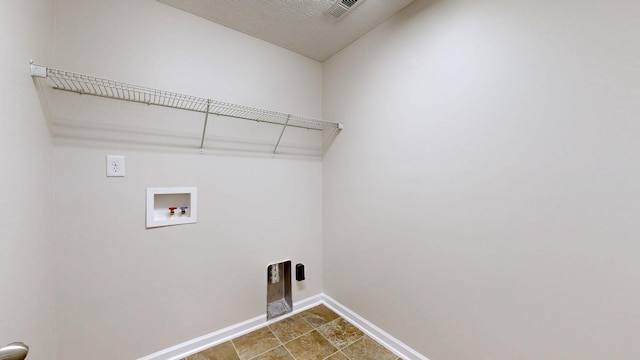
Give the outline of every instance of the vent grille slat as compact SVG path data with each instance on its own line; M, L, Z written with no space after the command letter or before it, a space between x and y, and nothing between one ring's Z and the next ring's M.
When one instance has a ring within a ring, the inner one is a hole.
M357 5L365 0L337 0L327 11L327 13L337 18L342 18L345 14L351 10Z

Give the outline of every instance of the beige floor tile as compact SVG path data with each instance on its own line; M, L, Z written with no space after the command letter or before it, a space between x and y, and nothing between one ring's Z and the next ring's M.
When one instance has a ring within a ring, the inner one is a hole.
M247 360L273 349L281 345L280 341L275 336L268 327L264 327L255 331L232 340L233 343L238 353L240 360Z
M337 352L330 356L331 357L326 358L326 360L349 360L345 355L340 352Z
M238 360L239 358L231 342L229 341L190 356L189 356L183 360Z
M269 327L279 340L285 343L290 341L314 329L313 327L306 322L303 318L298 315L293 315L293 316L283 320L277 322L269 326Z
M283 346L281 346L268 352L260 355L252 359L253 360L295 360Z
M277 322L253 332L187 357L182 360L358 360L402 360L366 335L354 326L322 304L311 309Z
M342 351L349 359L356 360L396 360L398 357L366 335L359 340L343 349Z
M342 318L338 318L316 329L335 346L339 349L341 349L353 343L364 335L360 330Z
M317 306L300 313L300 316L303 318L315 328L317 328L329 322L334 320L340 316L338 315L324 305L321 304Z
M286 347L296 360L322 360L337 351L335 347L319 333L315 330L285 344Z

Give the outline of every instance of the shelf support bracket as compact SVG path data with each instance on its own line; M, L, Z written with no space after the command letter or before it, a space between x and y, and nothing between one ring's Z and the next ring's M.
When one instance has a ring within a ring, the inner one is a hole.
M343 128L343 124L339 123L337 127L335 129L331 130L331 133L328 138L325 142L322 148L322 156L324 156L335 140L340 132L341 132Z
M206 110L204 123L202 137L201 139L200 152L202 155L204 152L204 143L209 114L212 101L213 100L208 99L207 101L207 105Z
M32 77L37 77L46 78L47 76L47 67L35 64L33 61L30 61L30 73Z
M286 121L283 127L277 142L274 148L272 153L272 157L275 158L276 151L278 147L284 133L284 132L288 125L289 121L291 117L291 114L288 114L287 117Z

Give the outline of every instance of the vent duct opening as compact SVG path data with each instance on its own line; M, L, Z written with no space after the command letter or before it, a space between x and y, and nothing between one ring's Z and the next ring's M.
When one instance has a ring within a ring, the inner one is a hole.
M347 13L365 0L337 0L327 11L327 13L337 18L341 18Z

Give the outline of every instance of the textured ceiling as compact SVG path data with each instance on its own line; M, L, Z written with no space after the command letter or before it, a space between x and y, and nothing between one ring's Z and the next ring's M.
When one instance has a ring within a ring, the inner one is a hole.
M160 2L185 11L230 28L285 48L318 61L324 61L415 0L364 0L345 15L338 19L325 12L336 1L332 0L157 0Z

